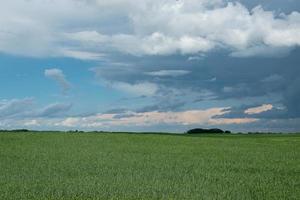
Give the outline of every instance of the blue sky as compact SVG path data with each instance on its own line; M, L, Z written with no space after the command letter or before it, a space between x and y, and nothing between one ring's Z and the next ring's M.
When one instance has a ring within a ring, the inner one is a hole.
M241 0L237 1L215 0L147 0L143 1L125 0L102 1L98 0L45 0L17 1L5 0L0 2L0 129L9 129L24 128L40 130L69 130L73 129L88 130L133 131L160 131L181 132L194 127L218 127L235 131L265 131L288 132L300 131L300 67L300 3L296 0Z

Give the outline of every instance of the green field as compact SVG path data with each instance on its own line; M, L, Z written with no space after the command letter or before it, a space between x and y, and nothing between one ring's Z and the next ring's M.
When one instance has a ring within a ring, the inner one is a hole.
M219 135L185 136L145 134L63 133L42 133L0 133L0 199L6 200L11 199L56 199L160 199L238 199L300 199L300 135Z

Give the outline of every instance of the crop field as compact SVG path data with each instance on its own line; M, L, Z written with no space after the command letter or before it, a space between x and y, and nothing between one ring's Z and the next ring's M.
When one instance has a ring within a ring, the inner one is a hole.
M0 133L0 199L6 200L13 199L35 199L39 200L48 199L58 200L63 199L126 199L130 200L139 199L233 199L241 200L246 199L300 199L300 135L208 135L186 136L155 134L83 133L68 133L43 132L39 133Z

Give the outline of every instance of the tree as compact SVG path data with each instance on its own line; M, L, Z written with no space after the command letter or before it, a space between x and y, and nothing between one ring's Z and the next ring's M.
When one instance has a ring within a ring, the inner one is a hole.
M221 134L219 133L224 133L224 131L220 129L216 128L210 129L196 128L194 129L189 130L188 129L187 134L212 134L217 133Z

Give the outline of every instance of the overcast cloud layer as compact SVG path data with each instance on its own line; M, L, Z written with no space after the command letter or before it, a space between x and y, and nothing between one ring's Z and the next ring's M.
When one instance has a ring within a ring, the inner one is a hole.
M175 1L171 0L158 1L154 0L139 1L127 0L114 0L106 2L93 0L88 1L66 0L42 1L35 0L29 1L22 0L20 1L3 1L0 10L1 24L0 47L2 52L28 56L64 56L82 59L103 59L108 52L115 52L126 53L138 56L147 55L197 54L203 52L208 52L218 49L228 49L231 56L245 57L266 54L274 54L278 51L288 51L300 44L300 31L299 12L295 11L287 14L267 11L259 5L251 9L238 2L228 2L217 0L210 1L206 0ZM272 51L264 52L272 47Z
M20 75L21 68L29 68L23 73L31 80L32 88L27 94L20 90L3 89L0 104L0 128L15 128L26 127L36 129L85 129L179 131L198 126L209 127L216 126L241 131L253 130L272 131L300 131L300 80L299 76L300 50L300 6L298 0L282 1L241 0L237 1L215 0L112 0L108 1L96 0L5 0L0 2L0 66L4 75L12 69L13 74ZM54 95L34 88L41 84L44 88L53 87L59 85ZM21 81L11 82L3 77L8 85L18 84L23 85ZM29 60L26 66L20 66L24 58ZM41 66L33 68L37 61ZM17 64L12 60L20 60ZM13 63L11 68L7 63Z

